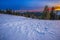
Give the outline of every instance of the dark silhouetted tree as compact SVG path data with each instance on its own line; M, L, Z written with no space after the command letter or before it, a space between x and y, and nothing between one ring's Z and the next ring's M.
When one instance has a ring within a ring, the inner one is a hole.
M51 8L50 19L55 19L55 8L53 7Z
M11 14L12 14L12 10L10 9L8 9L7 8L6 13Z
M43 19L46 19L47 15L49 11L48 6L46 5L43 11Z

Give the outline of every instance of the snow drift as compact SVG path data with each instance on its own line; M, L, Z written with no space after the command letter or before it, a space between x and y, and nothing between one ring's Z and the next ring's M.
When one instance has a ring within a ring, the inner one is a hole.
M60 21L58 20L41 20L28 18L20 16L16 16L10 15L0 14L0 40L60 40Z

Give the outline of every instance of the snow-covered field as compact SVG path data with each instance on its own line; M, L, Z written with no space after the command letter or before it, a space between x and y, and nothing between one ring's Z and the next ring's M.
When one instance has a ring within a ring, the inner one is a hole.
M0 40L60 40L60 21L58 20L41 20L35 19L27 18L20 16L16 16L3 14L0 14Z

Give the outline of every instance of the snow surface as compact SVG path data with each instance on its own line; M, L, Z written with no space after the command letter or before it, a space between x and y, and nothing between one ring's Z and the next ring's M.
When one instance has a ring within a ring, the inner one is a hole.
M16 16L10 15L0 14L0 40L60 40L60 21L58 20L41 20L28 18L20 16Z

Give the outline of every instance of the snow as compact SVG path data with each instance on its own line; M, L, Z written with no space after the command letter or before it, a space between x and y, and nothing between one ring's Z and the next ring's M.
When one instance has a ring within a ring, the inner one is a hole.
M16 16L3 14L0 14L0 40L60 40L60 20L41 20L29 18L24 17L20 16Z

